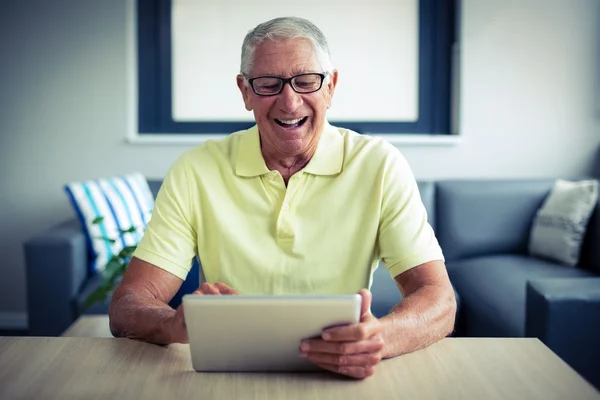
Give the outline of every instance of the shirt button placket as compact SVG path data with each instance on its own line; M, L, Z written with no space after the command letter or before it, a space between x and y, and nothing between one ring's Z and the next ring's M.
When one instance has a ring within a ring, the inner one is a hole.
M290 202L295 195L298 187L300 176L293 175L290 179L281 208L278 220L278 238L286 240L293 240L294 235L292 222L293 214L291 210Z

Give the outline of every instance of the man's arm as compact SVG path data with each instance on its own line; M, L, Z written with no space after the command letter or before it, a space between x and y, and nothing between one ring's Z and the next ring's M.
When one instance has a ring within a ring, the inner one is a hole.
M382 358L389 358L425 347L443 338L453 330L456 308L454 293L448 277L444 263L440 261L432 261L417 266L397 276L396 281L405 298L394 307L389 315L379 319L375 318L368 310L371 302L371 294L365 288L359 292L363 299L360 323L325 329L321 337L301 341L300 354L323 368L356 378L363 378L373 375L375 367Z
M388 358L418 350L436 342L449 334L453 331L456 311L456 301L446 268L442 261L431 261L412 268L398 275L395 279L404 299L395 306L387 316L380 318L383 329L384 346L383 351L383 357Z
M167 304L180 288L183 281L179 278L152 264L133 256L127 268L123 280L114 292L109 310L110 328L114 336L142 340L156 344L187 343L188 339L182 304L175 311ZM205 282L191 294L204 295L235 295L239 293L220 281L213 284Z
M123 279L113 294L109 310L110 327L112 334L116 337L125 337L142 340L158 344L164 344L176 342L187 342L187 335L184 322L182 306L177 310L172 309L168 304L182 284L183 280L154 265L137 258L133 257L126 270Z

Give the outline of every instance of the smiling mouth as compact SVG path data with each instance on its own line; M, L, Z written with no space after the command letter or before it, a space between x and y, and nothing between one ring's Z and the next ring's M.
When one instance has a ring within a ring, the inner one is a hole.
M304 117L302 118L295 119L289 120L285 120L275 119L275 122L280 126L289 129L294 129L300 127L305 124L308 119L308 117Z

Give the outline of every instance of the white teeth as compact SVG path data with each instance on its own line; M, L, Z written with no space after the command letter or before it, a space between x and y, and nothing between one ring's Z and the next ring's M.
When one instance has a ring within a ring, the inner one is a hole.
M276 120L284 124L290 125L295 124L301 121L304 118L297 118L299 119L287 120L282 120L278 119Z

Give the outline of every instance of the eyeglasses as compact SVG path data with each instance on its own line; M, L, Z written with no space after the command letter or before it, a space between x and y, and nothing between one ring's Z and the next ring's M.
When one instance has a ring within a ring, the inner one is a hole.
M277 95L282 91L285 84L289 83L293 90L298 93L305 94L315 92L321 89L324 79L327 75L327 73L304 73L288 78L283 78L271 76L266 76L247 79L255 94L262 96L272 96Z

